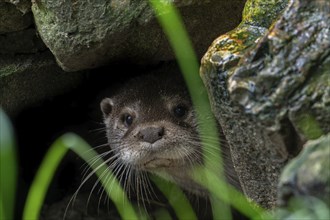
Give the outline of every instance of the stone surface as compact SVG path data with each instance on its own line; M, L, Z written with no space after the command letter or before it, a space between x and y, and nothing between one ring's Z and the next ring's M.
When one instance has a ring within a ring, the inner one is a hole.
M11 32L18 31L25 29L31 25L33 24L33 19L31 11L30 13L29 11L29 7L22 5L21 5L20 9L16 7L18 7L19 6L8 2L1 2L0 0L0 34Z
M25 14L31 11L31 0L0 0L0 2L4 2L3 1L11 4L15 6L17 10L18 10L23 14Z
M46 48L41 39L37 35L33 22L33 16L31 10L31 1L27 0L0 0L0 55L9 54L7 55L20 54L35 53L40 51L44 51Z
M246 112L257 117L259 122L270 130L276 131L281 129L281 121L288 118L301 136L305 139L315 139L326 133L330 132L330 76L329 72L330 64L330 1L312 1L300 0L291 3L289 7L283 15L275 24L265 38L263 38L253 50L245 55L239 66L233 73L228 82L228 87L232 98L243 106Z
M281 214L281 219L289 219L289 217L298 217L299 213L303 212L305 214L304 218L308 217L311 219L326 219L330 218L330 134L323 136L316 140L307 142L304 147L303 151L287 165L281 175L279 186L279 193L278 204L281 209L280 216Z
M15 56L15 58L8 56L0 56L0 100L1 106L9 116L13 117L22 110L34 104L36 104L42 101L63 93L71 89L80 83L84 75L80 72L68 74L63 71L56 63L52 55L48 52L45 53L41 53L37 55L25 55Z
M286 140L278 139L279 134L270 134L265 129L258 125L252 118L245 114L241 106L231 100L227 82L232 73L232 69L235 68L248 49L255 45L258 40L267 33L269 27L280 14L287 4L287 0L279 1L267 1L251 0L246 3L243 15L243 20L237 28L217 38L212 44L202 60L201 72L201 76L208 90L213 111L223 130L231 149L234 165L240 180L243 191L248 197L265 207L269 208L275 206L276 196L276 185L280 169L285 164L285 160L291 155L284 148ZM272 140L276 138L276 143Z
M223 129L232 151L235 167L246 195L266 207L274 207L276 195L276 186L280 171L287 161L298 153L306 140L318 138L323 134L329 133L330 117L329 63L330 57L330 2L326 1L291 0L282 15L278 16L283 7L288 2L260 1L247 1L244 12L243 21L235 30L219 37L214 42L203 58L201 73L209 92L215 114ZM278 18L268 31L266 27Z
M65 70L70 71L91 68L108 63L112 61L123 60L131 61L137 63L141 62L146 63L157 62L161 60L175 59L173 53L146 0L107 1L103 0L95 2L89 1L48 1L42 0L33 2L32 8L36 24L40 35L45 43L50 49L55 56L60 66ZM245 0L223 1L212 0L208 1L175 1L177 5L181 6L180 11L198 55L201 57L211 42L219 33L223 33L233 28L239 21L241 17L241 13Z

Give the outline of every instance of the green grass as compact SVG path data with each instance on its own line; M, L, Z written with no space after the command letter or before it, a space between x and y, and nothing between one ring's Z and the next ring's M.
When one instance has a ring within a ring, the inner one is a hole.
M24 220L28 220L39 219L39 214L45 199L48 189L53 177L54 176L59 165L61 161L67 152L68 149L59 144L58 139L50 148L44 158L41 164L31 185L24 208L23 217Z
M194 178L197 182L207 188L210 192L210 193L214 195L217 200L221 200L228 204L229 204L246 216L250 219L264 219L271 220L272 218L265 210L258 205L252 201L248 201L246 197L241 193L231 186L227 185L227 183L221 179L216 175L212 172L211 172L206 169L196 170L198 172L196 176L201 176L204 178ZM218 210L222 208L218 206ZM226 191L226 193L222 193ZM207 179L207 181L204 180ZM213 204L216 205L218 204Z
M0 207L0 211L1 219L13 219L14 211L15 198L16 194L17 180L17 165L16 148L14 140L13 131L12 127L8 118L5 114L1 108L0 111Z
M209 101L206 90L200 77L199 76L199 64L188 35L186 31L181 18L176 8L171 4L156 0L150 0L150 2L155 11L159 16L157 17L171 45L191 96L200 126L201 141L205 150L203 152L206 170L211 170L223 180L225 179L222 164L222 159L219 151L220 147L220 143L218 139L217 127L214 118L213 119ZM231 212L229 206L221 201L211 197L214 219L224 219L231 220ZM216 207L221 207L221 212L217 212ZM226 189L223 193L227 193ZM212 147L205 147L207 146L214 146ZM215 201L218 204L214 204Z
M152 180L161 191L166 197L173 208L175 212L178 219L181 220L197 220L197 217L191 205L188 200L179 187L172 183L164 180L156 176L151 176Z
M221 149L220 143L218 139L217 127L214 117L208 117L214 114L212 114L210 105L206 90L202 81L199 75L199 65L191 43L177 9L171 4L166 4L162 1L154 0L149 1L158 15L158 19L172 47L189 90L197 114L200 127L201 141L205 150L203 151L205 164L205 168L196 170L194 176L195 180L210 190L211 194L211 202L214 219L224 219L228 220L232 219L229 204L232 205L251 219L260 218L265 211L256 204L252 204L239 192L225 182L224 173L222 160L220 152L213 149ZM208 141L211 139L217 141L217 143Z
M31 220L39 218L41 208L49 186L58 166L65 155L70 149L73 151L88 163L98 177L106 191L109 197L115 205L122 219L138 219L138 217L128 200L119 183L116 179L112 177L114 180L110 187L106 180L112 176L111 172L101 159L95 161L91 160L96 157L97 153L83 140L77 135L69 133L57 139L48 151L41 164L29 191L23 215L24 220ZM124 207L123 204L127 201Z
M138 216L128 199L118 180L114 176L107 166L101 158L96 161L92 159L97 157L97 153L83 140L79 136L72 134L66 134L60 139L65 147L69 148L86 161L93 170L101 182L102 185L105 189L109 197L115 205L122 219L138 219ZM107 184L109 179L113 179L112 184Z
M214 149L220 149L216 123L213 118L208 98L207 93L199 76L199 65L190 41L179 14L175 7L171 4L163 4L164 1L150 0L151 5L157 13L162 15L157 17L167 36L175 54L181 70L185 79L195 107L200 126L200 131L202 142L204 146L205 168L200 168L194 172L194 178L211 191L212 196L211 199L214 219L232 219L229 204L233 206L252 219L258 219L263 218L264 210L248 201L243 195L225 183L223 171L222 162L219 151ZM24 210L23 217L24 220L34 220L39 218L40 212L50 184L57 169L63 158L69 150L73 151L89 164L99 179L106 191L109 197L115 205L122 219L137 219L141 218L134 209L120 185L118 181L114 181L110 188L106 180L110 178L114 178L106 165L100 160L94 163L88 162L98 154L93 151L89 145L79 137L73 134L66 134L53 143L43 160L36 175L29 191ZM1 123L1 159L0 200L1 218L8 219L13 219L15 199L17 167L17 161L13 135L10 123L4 113L0 111ZM193 209L179 188L157 178L153 178L153 180L167 198L175 211L178 219L197 219ZM168 219L169 216L167 212L158 212L159 219ZM219 143L213 143L215 139ZM205 149L208 146L214 146L210 148ZM212 142L208 141L212 138Z

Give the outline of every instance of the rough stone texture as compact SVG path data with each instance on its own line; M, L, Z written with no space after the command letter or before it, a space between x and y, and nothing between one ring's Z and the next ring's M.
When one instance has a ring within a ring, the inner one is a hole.
M236 66L248 49L256 43L261 36L267 33L268 28L286 6L287 1L267 1L251 0L246 3L243 15L243 21L236 29L216 39L202 59L201 75L208 90L213 111L223 130L231 149L234 164L244 192L247 196L265 207L269 208L275 206L277 181L280 169L285 164L285 160L290 156L285 150L285 139L278 139L279 134L270 134L263 128L257 125L252 118L245 114L241 106L231 100L227 85L227 81L232 72L232 68ZM276 138L276 142L272 140Z
M31 11L31 0L4 0L4 1L5 2L9 3L15 6L22 14L26 14L26 13ZM0 2L4 2L3 1L3 0L0 0Z
M60 66L67 71L71 71L95 67L113 61L125 59L130 61L148 63L163 60L173 59L174 56L163 33L156 20L146 0L117 0L107 1L103 0L95 2L91 1L48 1L42 0L33 2L32 8L36 24L40 35L45 43L50 49L55 56ZM235 26L240 19L242 10L245 0L223 1L212 0L206 1L175 1L177 5L181 6L180 11L190 36L200 58L212 40L217 34L226 32Z
M0 34L16 31L22 30L28 27L33 24L33 19L31 11L30 13L29 11L29 7L24 4L26 3L22 3L22 5L15 5L11 3L7 2L1 2L0 0ZM30 5L31 7L31 3L29 3Z
M111 1L104 1L110 4L107 8L99 7L102 1L95 2L85 1L72 2L64 1L33 1L36 16L37 24L41 25L40 34L47 35L44 39L50 37L55 45L60 45L60 53L55 53L61 60L65 59L68 65L81 65L86 68L118 60L139 62L147 64L164 59L173 59L174 57L168 44L166 38L149 8L146 1L124 1L115 0ZM33 26L33 19L31 11L31 0L0 0L0 75L1 91L5 91L1 95L1 105L8 110L11 115L29 105L35 103L58 93L62 93L62 89L79 83L79 78L72 75L64 76L54 62L54 58L46 53L47 48ZM218 4L214 1L188 1L180 0L175 3L180 6L194 44L198 46L199 55L203 54L207 47L218 32L224 32L230 29L239 22L243 5L245 0L235 0L234 5L225 3ZM48 77L55 82L63 84L46 87L37 85L47 85ZM53 27L50 23L45 28L41 22L46 23L55 21L60 22ZM200 27L208 28L208 33L201 34ZM50 17L43 16L46 11ZM8 75L11 74L16 74L17 78ZM98 12L103 10L107 12L104 14ZM210 12L218 16L209 16ZM75 84L74 77L78 80ZM25 93L23 89L28 89ZM50 18L55 20L46 20Z
M22 55L13 57L7 56L0 56L0 105L11 118L25 108L44 100L49 99L54 96L65 92L79 84L83 77L82 73L75 73L67 74L57 65L52 55L48 52L44 53L41 53L37 55Z
M7 1L0 0L0 55L9 54L18 54L35 53L41 51L45 51L46 48L41 39L37 35L35 28L33 26L33 15L31 11L31 1L27 0L5 0Z
M244 12L243 21L237 29L216 39L203 58L201 70L201 74L208 89L215 114L223 129L232 151L235 167L246 195L267 208L274 205L279 172L286 162L300 151L304 141L317 138L329 132L330 116L329 74L330 46L330 12L330 1L291 0L284 13L277 20L268 33L267 28L278 15L288 1L247 1Z
M308 210L308 212L302 212L306 215L299 217L303 217L306 219L330 219L330 139L330 134L323 136L316 140L307 142L304 147L304 149L297 158L293 159L285 168L281 176L279 186L279 193L278 204L283 210L279 213L282 219L294 219L298 219L299 212L302 210ZM324 214L320 215L320 209L323 209Z
M330 64L330 1L305 1L301 0L293 2L283 15L275 24L270 31L250 53L246 54L238 67L228 81L228 87L232 98L243 106L246 112L257 117L261 124L271 130L276 131L281 129L281 121L288 118L303 139L314 139L330 131L330 76L329 72Z

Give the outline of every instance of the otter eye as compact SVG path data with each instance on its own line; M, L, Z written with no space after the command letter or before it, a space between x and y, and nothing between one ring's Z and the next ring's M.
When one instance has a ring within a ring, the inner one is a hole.
M125 114L123 117L123 121L124 123L127 127L131 125L133 122L133 116L129 115L130 114Z
M177 105L179 106L176 106L173 110L174 115L179 118L181 118L186 115L187 111L187 108L186 107L182 105Z

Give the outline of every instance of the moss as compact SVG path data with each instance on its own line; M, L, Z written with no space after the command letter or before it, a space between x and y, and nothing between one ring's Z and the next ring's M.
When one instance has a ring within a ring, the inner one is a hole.
M302 114L298 116L298 118L296 122L297 123L296 125L302 134L306 137L311 140L316 139L323 135L323 132L319 124L316 120L312 115L306 113L302 113Z
M255 45L257 39L264 35L283 9L284 9L287 4L288 0L272 1L274 0L248 0L245 5L243 13L243 19L239 26L233 30L221 36L215 41L214 49L212 49L212 48L207 52L206 57L214 52L214 50L219 51L223 53L224 51L237 54L239 56L245 53L245 52L250 46Z
M272 0L248 0L246 3L243 13L243 23L268 28L278 16L281 11L285 8L288 2L288 0L280 0L276 1Z

